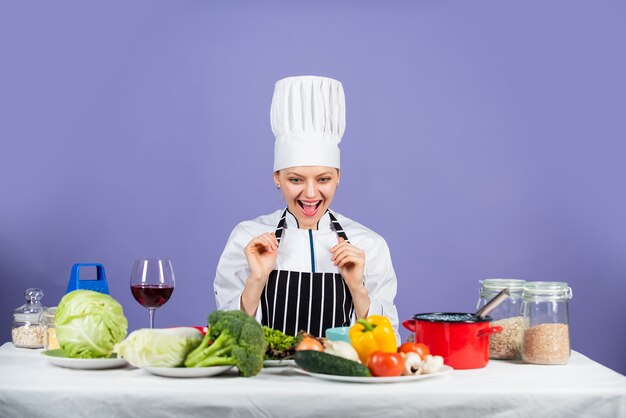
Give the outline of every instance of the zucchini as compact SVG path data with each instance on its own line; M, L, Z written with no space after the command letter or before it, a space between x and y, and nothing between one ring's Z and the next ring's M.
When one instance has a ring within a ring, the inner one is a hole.
M369 370L366 366L354 361L345 359L337 356L322 352L309 350L296 351L295 358L295 362L306 371L313 373L347 376L366 377L372 376Z

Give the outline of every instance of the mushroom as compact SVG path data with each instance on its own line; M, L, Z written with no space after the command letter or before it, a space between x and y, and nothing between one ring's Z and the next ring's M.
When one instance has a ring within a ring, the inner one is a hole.
M404 376L408 376L417 375L421 374L423 370L423 363L421 358L418 353L411 352L406 353L402 353L403 355L405 365L403 373Z
M437 356L428 355L424 358L422 370L423 374L428 374L437 372L443 365L443 357Z

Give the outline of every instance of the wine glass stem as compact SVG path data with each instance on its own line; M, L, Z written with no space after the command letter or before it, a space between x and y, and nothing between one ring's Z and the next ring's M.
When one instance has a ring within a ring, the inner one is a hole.
M155 328L154 327L154 315L155 309L153 308L149 308L150 326L151 329Z

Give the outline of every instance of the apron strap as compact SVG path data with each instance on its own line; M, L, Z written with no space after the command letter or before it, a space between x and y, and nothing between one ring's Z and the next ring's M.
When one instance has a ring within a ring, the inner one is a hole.
M345 232L340 224L334 215L329 211L328 211L330 219L334 229L338 236L342 238L347 242L349 243L349 240Z
M279 244L282 236L282 234L286 224L286 216L287 210L286 208L280 219L276 229L275 231L275 235Z

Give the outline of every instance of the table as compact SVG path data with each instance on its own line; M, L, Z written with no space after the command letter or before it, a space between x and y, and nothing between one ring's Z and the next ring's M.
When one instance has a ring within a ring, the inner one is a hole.
M332 382L298 374L289 368L271 368L252 378L238 377L235 371L215 377L188 379L176 379L153 376L140 369L130 367L96 371L67 369L51 365L39 350L18 349L7 343L0 347L0 417L138 417L142 416L159 417L245 417L249 416L330 417L340 416L387 417L397 416L408 417L489 417L626 417L626 377L574 351L569 364L561 366L542 366L492 360L485 369L457 370L438 377L406 383L368 384Z

